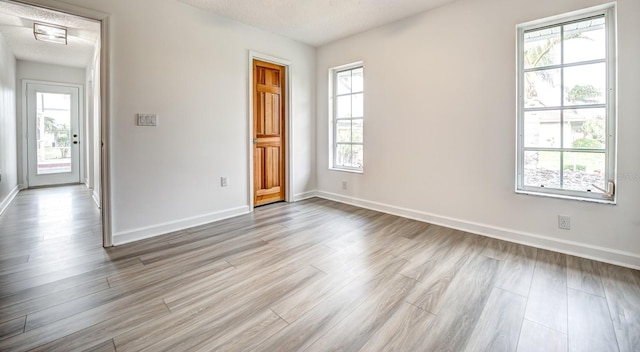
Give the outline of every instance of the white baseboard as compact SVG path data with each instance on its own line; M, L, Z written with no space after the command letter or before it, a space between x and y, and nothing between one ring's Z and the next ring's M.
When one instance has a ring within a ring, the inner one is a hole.
M165 223L155 225L113 234L113 244L116 246L141 240L193 227L249 213L250 209L248 205L221 211L203 215Z
M328 192L318 191L314 192L318 197L360 207L442 226L498 239L567 254L640 270L640 256L633 253L554 238L546 236L492 226L484 224L462 220L395 206L341 195Z
M20 189L19 185L16 185L2 201L0 201L0 215L4 213L4 211L5 211L16 196L19 193Z
M97 205L98 209L101 209L101 204L100 195L96 191L94 188L92 191L92 198L95 204Z
M315 191L308 191L310 192L306 192L295 194L293 197L293 202L301 201L315 197L317 197L317 192Z

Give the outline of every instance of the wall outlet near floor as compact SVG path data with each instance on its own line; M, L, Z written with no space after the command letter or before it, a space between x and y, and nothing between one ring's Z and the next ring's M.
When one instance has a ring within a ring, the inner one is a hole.
M347 181L342 181L342 188L343 190L347 190Z
M228 185L228 178L226 177L221 177L220 181L221 185L221 187L227 187Z
M570 230L571 228L570 216L559 215L558 216L558 228L561 229L566 230Z

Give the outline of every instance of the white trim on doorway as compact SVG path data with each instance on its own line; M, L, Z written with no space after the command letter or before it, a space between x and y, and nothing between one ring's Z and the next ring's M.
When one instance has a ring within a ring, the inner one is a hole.
M253 134L253 60L259 60L283 66L285 67L286 79L286 127L285 145L286 151L286 162L285 169L286 174L285 178L286 188L285 201L290 202L294 201L292 184L293 180L293 160L292 156L293 136L293 118L292 103L293 99L292 94L293 90L291 84L291 61L250 50L248 60L248 121L247 119L248 129L247 139L248 147L248 167L249 171L248 186L248 201L249 207L253 212L254 206L254 169L253 165L254 149L252 138Z
M109 14L56 0L2 0L8 2L47 9L100 22L101 26L100 51L100 104L101 146L102 148L100 162L101 194L100 198L101 204L103 241L103 246L108 247L113 246L111 206L111 187L110 177L111 173L110 150L110 112L111 108L110 91L110 56L109 51L110 19Z
M22 147L22 156L21 161L22 173L23 177L22 181L23 189L34 186L33 180L29 181L29 158L30 152L27 135L28 127L28 101L29 103L28 91L29 85L37 85L79 89L77 93L78 105L78 121L77 132L81 134L79 139L82 146L88 139L84 129L85 121L85 98L83 85L59 82L44 81L38 80L22 79L22 106L21 127L23 132L21 137ZM78 155L79 171L78 183L85 178L84 170L85 156L84 148L80 146ZM37 187L42 185L35 184Z

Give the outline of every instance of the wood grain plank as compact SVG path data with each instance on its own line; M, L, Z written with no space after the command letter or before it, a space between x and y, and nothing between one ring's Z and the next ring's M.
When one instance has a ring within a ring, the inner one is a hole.
M430 249L422 251L413 258L410 258L411 262L401 273L406 276L422 282L430 281L433 276L437 276L439 271L444 267L449 267L450 263L457 261L465 257L469 258L478 255L486 245L487 238L451 229L445 229L438 235L436 240Z
M508 245L508 254L497 278L496 287L524 296L528 296L530 289L537 256L537 249L535 248L513 243Z
M7 255L0 258L0 268L4 270L5 269L11 268L14 266L21 264L27 263L29 259L29 254L24 254L26 255L11 256L13 255Z
M275 333L285 327L288 324L272 311L267 309L253 315L241 324L236 325L232 330L219 337L211 338L201 343L194 347L193 351L199 351L203 352L214 351L220 352L235 351L254 351L258 346Z
M538 250L537 260L532 280L525 318L566 334L567 330L567 280L566 255L544 250Z
M175 260L156 262L146 265L133 267L129 269L121 271L107 277L109 287L114 288L121 286L126 286L130 289L161 282L181 275L186 275L190 272L197 271L201 268L211 265L222 265L227 266L221 261L216 261L217 258L211 258L207 256L193 256L189 257L176 257Z
M389 236L396 236L405 238L410 239L414 239L425 232L429 228L430 224L423 222L405 218L399 217L387 226L384 230Z
M349 275L342 276L330 275L325 275L323 278L299 291L290 293L281 299L271 305L271 310L288 323L292 323L324 301L339 291L356 278Z
M104 283L107 275L92 275L92 273L85 274L67 278L42 285L15 292L11 292L5 296L0 296L0 307L6 307L31 300L35 300L52 294L61 293L65 291L72 291L76 288L97 285ZM143 266L139 262L137 265Z
M503 261L507 259L509 255L509 244L508 242L492 238L488 240L488 241L486 246L481 254L490 258Z
M384 290L380 290L369 297L343 320L335 325L313 344L305 351L358 351L377 334L378 330L403 306L405 298L412 288L416 285L416 281L402 276L397 276L393 280L391 285ZM353 324L354 321L360 322L357 324Z
M570 288L582 291L588 293L604 297L604 290L601 278L600 279L599 267L598 263L588 259L571 256L567 256L567 286Z
M215 296L208 300L215 306L213 314L198 314L195 319L190 320L188 334L180 333L169 334L152 345L145 346L141 351L155 351L164 350L168 351L185 350L196 348L199 344L219 338L228 334L233 330L234 326L231 322L244 322L248 319L255 316L256 312L268 309L268 306L289 292L297 290L321 278L324 274L311 267L307 267L292 273L283 270L284 276L263 284L264 289L259 292L239 286ZM122 350L120 345L116 345L118 350ZM251 287L255 287L255 283L251 282Z
M636 270L618 267L613 265L600 263L600 268L610 314L613 323L618 344L619 350L623 352L637 351L640 344L640 281Z
M328 257L327 261L313 267L324 267L324 272L329 274L317 282L298 292L294 292L284 297L272 305L271 309L275 312L287 322L290 323L298 319L307 312L342 289L345 286L355 281L363 282L379 275L384 275L390 267L393 268L393 263L402 265L407 262L401 260L397 261L391 256L383 252L379 252L375 255L371 256L347 256L340 252L335 255L350 259L338 262L340 270L330 271L326 271L326 266L321 264L330 263L336 263L334 256ZM364 261L368 265L360 265Z
M444 245L444 242L451 241L453 240L451 234L455 231L435 225L430 225L426 230L421 233L412 240L408 242L409 245L401 247L400 250L395 250L393 254L411 262L404 270L404 275L409 277L408 273L425 262L425 258L431 258L434 254L439 252L439 248Z
M569 351L599 351L603 352L610 351L619 351L615 334L613 324L609 316L609 310L605 298L600 296L587 293L569 288L568 293L568 312L569 316L568 327L568 341Z
M499 267L499 261L482 256L477 256L465 264L462 270L468 274L456 277L447 293L441 310L428 331L423 335L420 344L422 351L438 351L443 350L460 351L464 349L482 312L491 292Z
M116 352L116 349L114 343L112 339L107 340L93 347L87 349L83 351L87 352Z
M369 296L378 294L387 288L395 285L395 280L407 279L396 275L407 262L399 258L392 258L384 264L384 268L379 274L370 279L355 280L328 299L318 304L315 308L275 334L259 346L258 350L269 351L301 351L308 348L335 325L344 319L361 304L367 300Z
M150 283L141 278L140 283L132 283L128 286L117 287L97 292L93 294L81 297L72 301L51 307L47 309L36 312L27 317L27 323L25 329L27 331L44 326L56 321L95 309L108 310L112 307L120 306L124 306L142 299L149 299L147 300L160 299L164 295L175 290L179 290L188 283L212 276L229 268L229 264L225 262L216 262L186 273L186 274L157 282Z
M21 291L27 291L31 289L36 289L42 286L54 287L68 283L75 285L88 282L93 280L97 277L105 277L134 266L139 266L144 265L136 258L132 258L126 260L100 263L95 265L77 266L66 268L57 272L44 274L18 281L0 285L0 296L4 301L4 297L15 294ZM46 288L45 293L50 292Z
M393 352L416 351L420 350L419 343L422 335L427 331L434 320L435 316L413 305L404 302L398 309L384 324L360 350L363 351L380 351Z
M265 246L265 252L259 253L252 253L252 260L247 261L247 257L236 259L229 259L229 262L236 267L248 266L255 268L269 266L273 268L281 266L285 266L291 263L303 263L307 265L312 265L326 257L330 256L335 250L322 244L305 243L288 245L269 244Z
M517 350L519 352L564 352L568 351L567 335L537 323L525 319L523 323Z
M12 318L24 316L62 304L73 301L77 299L110 288L105 278L103 278L75 286L71 288L33 298L17 301L12 304L0 307L0 317L7 318Z
M500 289L494 288L475 327L467 345L465 351L514 351L516 350L527 301L525 297Z
M428 246L410 249L402 256L411 262L402 270L401 274L422 282L422 277L431 272L433 268L438 266L438 263L448 256L459 244L465 237L463 233L458 231L437 226L431 226L426 231L429 237Z
M30 279L40 276L55 275L59 272L68 270L72 270L77 267L90 267L97 268L109 264L113 261L101 252L100 254L73 258L56 261L50 260L39 263L34 262L23 264L18 267L8 268L4 270L0 270L0 285L3 285L18 281Z
M152 323L116 336L115 341L118 351L137 351L147 348L184 348L188 345L193 346L213 336L215 331L219 334L234 327L229 321L235 319L245 318L257 311L267 309L269 305L289 292L297 290L320 279L324 274L315 269L308 267L302 268L288 267L269 272L247 272L247 276L240 280L245 274L230 270L214 280L218 283L207 287L189 286L171 294L175 297L190 297L188 300L169 298L164 299L172 309L172 315L157 320ZM230 280L229 274L236 274L236 280ZM258 291L254 287L263 287Z
M240 236L236 233L224 234L224 238L213 238L206 240L200 240L195 242L189 243L141 256L140 259L145 265L164 260L174 260L192 256L205 255L210 256L212 260L223 259L228 256L239 253L268 244L258 238L252 238L249 236ZM212 248L213 244L221 244Z
M17 351L50 351L54 350L65 351L79 351L83 350L99 341L104 341L119 332L133 328L169 313L168 309L161 300L139 300L130 305L114 307L106 312L98 309L86 311L80 314L60 320L46 326L23 333L4 340L0 341L0 350Z
M2 340L10 337L16 335L23 333L26 319L26 315L22 317L13 319L0 322L0 340ZM1 319L4 320L4 318Z
M458 232L457 236L460 236L460 240L447 249L436 254L428 261L418 268L419 272L410 272L410 277L416 278L421 281L412 292L407 299L408 302L434 314L438 314L443 306L447 295L451 289L451 285L461 271L465 264L479 255L480 250L485 245L478 245L477 236L468 236L464 233ZM463 276L469 274L462 272ZM455 231L452 236L456 235Z

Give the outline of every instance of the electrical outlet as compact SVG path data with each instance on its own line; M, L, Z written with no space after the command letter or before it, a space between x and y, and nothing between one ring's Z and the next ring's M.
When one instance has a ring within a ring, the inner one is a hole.
M568 216L558 215L558 228L561 229L566 230L570 230L571 228L570 217Z
M221 187L227 187L228 185L228 178L226 177L221 177Z
M342 188L343 190L347 190L347 181L342 181Z

